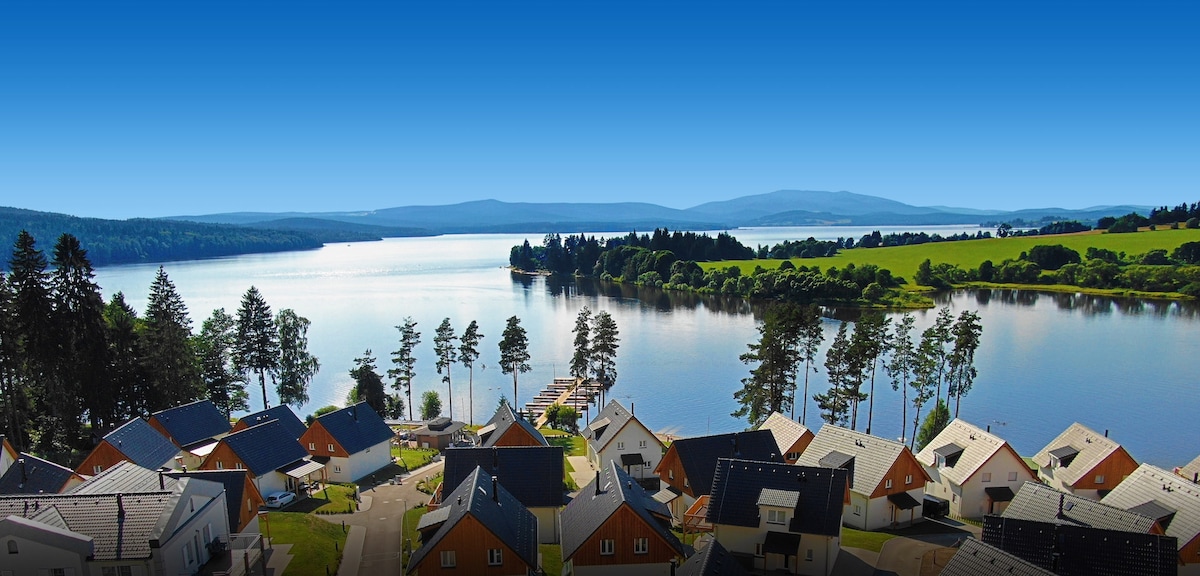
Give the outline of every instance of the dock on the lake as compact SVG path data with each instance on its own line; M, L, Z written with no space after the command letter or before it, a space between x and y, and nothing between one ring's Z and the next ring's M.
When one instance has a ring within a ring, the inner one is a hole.
M535 427L540 427L546 424L546 410L552 405L571 406L579 410L586 405L601 391L602 387L599 383L593 380L583 380L572 377L555 378L549 386L544 389L529 402L525 406L526 413L535 415Z

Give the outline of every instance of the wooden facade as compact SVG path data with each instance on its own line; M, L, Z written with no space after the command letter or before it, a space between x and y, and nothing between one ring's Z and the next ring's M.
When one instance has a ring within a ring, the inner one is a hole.
M869 498L874 499L919 488L923 490L927 482L932 481L923 467L910 450L904 449L889 470L870 494ZM893 487L887 489L887 482L890 478ZM906 484L905 480L906 476L911 476L911 482Z
M162 424L158 420L156 416L151 416L148 420L148 424L168 439L179 448L183 448L179 444Z
M786 463L794 465L798 459L798 456L804 452L815 436L811 431L806 431L790 447L786 449L782 455ZM797 458L789 458L788 454L796 454Z
M340 444L326 429L318 419L313 422L299 440L300 444L313 456L350 458L350 454ZM328 450L331 444L335 450Z
M81 475L90 476L97 474L123 461L130 460L122 452L106 440L102 440L76 469L76 472Z
M492 446L499 447L545 446L545 444L532 436L525 428L516 424L512 424L505 432L502 436L496 439Z
M673 444L667 451L656 468L655 473L659 475L661 481L681 492L693 498L697 496L693 491L686 479L686 473L676 450Z
M1200 563L1200 535L1196 535L1187 543L1179 548L1179 560L1181 565L1192 565Z
M1115 450L1088 472L1080 477L1071 487L1076 490L1110 490L1114 488L1123 480L1137 469L1139 465L1127 452L1123 447L1118 446ZM1096 483L1097 476L1103 476L1104 483Z
M235 470L244 469L248 472L247 477L251 479L254 475L232 448L231 448L224 442L220 442L206 458L199 468L202 470Z
M239 516L238 531L244 530L257 516L259 509L265 506L264 498L253 481L253 477L252 473L247 473L245 477Z
M626 504L622 504L620 508L601 525L579 548L570 558L563 558L564 562L570 559L575 567L640 564L664 564L677 557L676 550ZM634 547L636 538L646 538L648 542L647 553L635 554ZM613 555L601 555L601 540L614 540Z
M484 576L524 575L537 567L530 566L498 537L473 517L468 514L461 519L435 546L428 551L420 563L409 573L421 576L452 575L461 575L466 574ZM488 549L501 549L502 564L496 566L488 565ZM443 568L441 562L442 551L453 551L455 555L455 566Z

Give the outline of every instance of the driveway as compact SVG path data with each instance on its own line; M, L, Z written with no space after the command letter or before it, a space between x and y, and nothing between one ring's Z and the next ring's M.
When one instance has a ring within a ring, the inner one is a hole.
M874 576L920 576L923 556L929 552L954 545L966 538L980 538L980 528L950 520L928 520L908 530L903 534L885 542L880 551Z

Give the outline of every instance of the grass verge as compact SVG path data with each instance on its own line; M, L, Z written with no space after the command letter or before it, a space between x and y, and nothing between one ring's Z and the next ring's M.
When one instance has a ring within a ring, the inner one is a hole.
M434 449L412 448L401 448L393 446L391 450L391 455L396 458L399 458L399 461L406 469L411 470L427 465L438 452Z
M541 556L541 566L543 574L557 576L562 570L561 546L557 544L539 544L539 552Z
M409 555L420 545L417 527L421 517L427 512L427 506L419 506L406 511L404 514L404 551L402 554L402 566L407 566Z
M272 512L267 515L272 544L292 544L290 552L293 557L287 568L287 576L324 576L328 573L336 573L341 559L341 552L344 548L347 536L340 526L308 514L285 512Z
M841 546L846 547L860 548L876 552L880 551L884 543L898 535L885 532L879 532L863 531L843 526L841 540Z
M313 512L320 514L326 514L345 513L348 509L356 508L354 497L356 491L354 486L338 485L328 485L321 490L311 494L309 500L318 505Z
M564 447L564 456L584 456L587 454L586 447L586 440L581 436L575 436L559 435L545 438L551 446L559 446Z

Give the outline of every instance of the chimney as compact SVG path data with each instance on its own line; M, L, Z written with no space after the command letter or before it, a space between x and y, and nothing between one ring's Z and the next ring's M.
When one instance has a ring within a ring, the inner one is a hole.
M1105 429L1105 433L1104 434L1105 438L1108 438L1109 434L1109 430L1107 429Z
M116 497L118 511L117 512L119 519L123 519L125 515L125 510L123 504L123 495L117 492Z
M630 410L631 416L635 415L635 405L632 401L631 404L631 408Z
M990 425L989 423L986 427L986 430L989 434L990 432Z
M357 414L357 404L356 404L351 407L351 414L354 421L358 421Z
M27 483L27 473L26 462L24 458L19 458L18 462L21 468L21 476L22 480L21 484Z
M498 480L496 476L491 476L492 488L492 493L493 501L497 503L499 502L498 497Z
M740 452L738 442L738 436L735 432L732 439L733 449L733 454L735 457L740 456Z
M1198 473L1194 473L1193 482L1194 483L1200 484L1200 472L1196 472Z
M598 496L602 494L601 486L600 481L600 473L597 469L596 474L595 485L596 483L595 494Z
M1065 495L1060 493L1058 505L1058 510L1056 518L1060 519L1064 517L1064 512L1063 507L1064 509Z
M164 474L161 468L158 472L158 478L160 489L161 490L165 490L165 485Z

